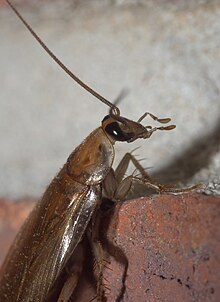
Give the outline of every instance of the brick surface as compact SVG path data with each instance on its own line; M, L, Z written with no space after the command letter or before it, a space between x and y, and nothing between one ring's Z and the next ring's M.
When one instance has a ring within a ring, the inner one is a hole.
M220 199L216 197L200 195L185 195L176 196L168 195L151 198L143 198L125 202L120 208L116 207L115 212L103 218L101 230L102 242L106 252L106 259L109 263L105 271L106 285L111 290L107 292L108 301L122 301L144 301L185 301L189 302L194 301L219 301L220 293L220 232L219 228L220 216ZM0 235L2 246L0 255L1 259L13 236L22 221L33 206L33 202L25 201L18 203L6 203L4 199L0 204ZM85 269L77 291L77 296L74 301L83 301L91 299L94 295L94 286L88 280L89 271Z
M220 293L220 232L219 228L220 216L220 198L195 195L185 195L179 196L165 195L150 199L142 199L126 202L120 209L116 229L114 220L111 221L107 235L110 242L114 243L121 252L128 265L125 281L125 291L123 301L188 301L219 301ZM107 277L111 290L108 301L114 301L118 293L118 289L122 286L121 269L115 270L119 265L115 260L111 259L111 267L112 271L108 271Z
M0 253L0 267L8 250L18 230L33 207L34 205L34 200L32 199L27 199L15 202L12 201L7 199L0 199L0 240L1 244Z

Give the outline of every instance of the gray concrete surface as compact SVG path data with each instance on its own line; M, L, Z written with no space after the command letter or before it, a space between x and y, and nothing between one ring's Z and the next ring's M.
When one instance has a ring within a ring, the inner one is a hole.
M128 89L129 93L120 105L122 115L136 120L144 111L149 111L160 117L171 117L177 128L170 132L157 133L146 141L139 141L133 144L118 143L116 147L117 154L116 163L126 153L137 146L141 146L134 154L146 159L143 163L158 178L165 182L181 180L183 184L201 182L210 187L206 192L219 191L220 154L219 150L220 134L220 13L220 1L91 1L76 2L66 1L42 2L28 7L20 6L19 10L45 42L71 70L105 97L113 101L123 88ZM10 9L2 7L0 13L0 147L0 195L12 197L39 196L62 165L70 153L91 131L97 127L108 109L71 81L36 43ZM154 124L150 119L146 119L145 124Z

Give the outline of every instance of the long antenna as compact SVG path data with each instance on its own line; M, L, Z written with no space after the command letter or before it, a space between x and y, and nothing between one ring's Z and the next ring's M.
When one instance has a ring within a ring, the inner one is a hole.
M22 22L29 31L38 42L49 55L71 78L86 90L91 94L93 95L102 102L111 108L115 115L119 116L120 112L119 108L106 99L82 81L74 74L67 68L67 66L62 63L55 55L46 45L25 20L18 11L12 4L9 0L5 0L12 9L17 16Z

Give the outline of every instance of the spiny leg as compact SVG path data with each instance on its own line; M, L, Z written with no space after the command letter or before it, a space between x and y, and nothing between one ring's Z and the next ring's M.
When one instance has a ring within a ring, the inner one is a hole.
M135 157L134 155L130 153L126 153L115 170L114 172L112 168L109 173L105 179L103 183L103 187L107 197L111 200L118 200L117 195L118 198L118 191L122 192L123 191L128 192L131 188L131 183L129 178L124 178L124 177L130 163L131 161L135 167L140 173L143 179L147 180L150 183L154 184L155 182L150 177L146 171L146 170ZM119 195L128 195L124 193Z
M124 200L131 190L135 182L141 183L145 186L154 190L159 193L170 193L177 194L182 193L189 192L197 188L200 185L196 185L188 188L178 188L172 185L166 184L162 185L158 183L154 180L150 178L150 177L146 171L140 163L135 157L135 156L130 153L126 153L124 157L123 157L115 171L111 170L107 176L103 184L104 189L108 198L112 200L118 201ZM140 173L142 177L130 176L124 178L127 169L130 162L132 162L136 168Z
M94 255L94 270L95 274L97 277L97 294L91 301L103 302L106 301L105 293L105 289L107 289L106 285L104 285L103 281L104 279L103 274L104 270L106 267L106 260L104 256L105 255L101 243L99 239L100 221L100 213L98 210L93 217L90 225L87 231L87 236L89 240L93 255Z
M170 193L175 194L186 193L198 188L201 184L196 185L186 188L177 188L171 185L166 185L168 184L162 185L158 183L154 182L150 180L134 176L128 176L122 181L117 190L115 193L115 199L118 200L124 200L131 190L135 183L140 183L149 188L160 194L163 193Z
M161 190L160 185L158 185L152 182L151 180L137 177L133 176L128 176L120 183L115 193L115 199L121 201L121 200L125 200L127 196L132 190L132 187L133 189L135 183L140 183L151 189L155 190L156 192L161 193Z
M137 159L136 159L134 155L130 153L126 153L121 160L114 172L115 174L116 180L119 184L122 181L128 168L129 163L132 162L136 169L141 173L142 177L146 179L150 179L150 178L148 174Z
M74 252L71 262L70 261L66 270L67 274L68 275L61 291L58 299L57 302L66 302L70 301L70 299L77 285L79 277L80 277L82 270L84 258L84 252L83 247L81 243L79 243L79 244Z

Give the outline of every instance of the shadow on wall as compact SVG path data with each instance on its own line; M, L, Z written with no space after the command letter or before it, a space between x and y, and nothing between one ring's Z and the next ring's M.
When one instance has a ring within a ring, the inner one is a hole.
M200 170L209 166L213 157L220 149L220 116L215 127L210 132L203 135L202 134L187 148L172 162L161 170L153 175L156 179L161 181L162 183L166 183L171 182L180 181L184 183L188 181L196 175Z

